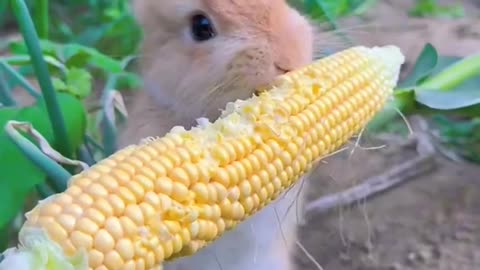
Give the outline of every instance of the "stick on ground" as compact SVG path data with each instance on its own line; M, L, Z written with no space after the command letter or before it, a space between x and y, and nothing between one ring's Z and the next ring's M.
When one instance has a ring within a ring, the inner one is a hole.
M307 217L326 212L334 208L349 206L359 201L373 196L398 186L403 183L420 175L429 172L433 170L436 164L434 157L435 149L428 135L428 127L423 119L419 117L413 117L413 124L419 129L414 135L417 145L418 156L401 164L394 167L382 174L374 176L360 184L343 191L325 196L311 202L306 205L305 210Z
M322 197L308 204L305 209L307 214L316 214L323 213L337 207L347 206L361 200L372 196L397 186L402 183L414 178L433 169L435 164L433 157L433 155L420 155L420 156L394 167L383 174L372 177L368 179L364 182L349 189L336 193Z

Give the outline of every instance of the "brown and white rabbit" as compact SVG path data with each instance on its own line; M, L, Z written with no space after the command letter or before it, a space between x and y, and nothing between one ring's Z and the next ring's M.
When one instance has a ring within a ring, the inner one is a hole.
M120 146L136 143L143 138L151 136L162 136L177 124L188 127L196 124L195 120L203 116L213 121L228 102L250 97L255 88L269 83L278 75L307 64L313 60L313 28L307 19L294 9L284 0L133 0L135 15L144 33L142 56L142 72L145 90L136 94L129 109L129 119L120 139ZM296 218L295 205L285 219L284 215L297 197L298 184L276 202L253 216L192 257L182 258L165 264L165 270L185 270L204 269L243 270L250 269L263 270L272 269L279 270L292 269L289 260L289 246L293 244Z

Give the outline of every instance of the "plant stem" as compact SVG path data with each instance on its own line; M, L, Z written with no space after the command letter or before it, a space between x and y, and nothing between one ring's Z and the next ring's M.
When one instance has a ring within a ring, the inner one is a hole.
M41 198L44 199L54 194L55 192L46 184L48 183L41 183L37 185L36 184L36 189Z
M2 28L6 22L7 9L8 7L9 0L0 0L0 28Z
M95 139L87 135L85 137L85 141L86 145L90 145L92 146L98 151L102 152L104 155L105 151L101 145L95 141Z
M15 100L12 96L9 88L3 75L2 70L0 70L0 103L4 106L14 106L16 105L16 101Z
M419 86L420 89L431 89L448 90L453 88L457 86L467 80L475 76L480 76L480 54L467 57L453 64L445 69L435 76L427 80L420 85Z
M105 105L106 99L109 93L114 89L116 84L118 80L118 75L112 73L108 78L104 89L102 99L103 103L102 118L103 122L102 129L102 137L103 141L104 155L108 156L113 154L117 149L117 134L116 123L110 121L105 110L107 109ZM122 60L122 67L124 70L135 57L127 57Z
M49 1L47 0L35 0L37 1L36 5L35 20L36 18L35 23L37 27L37 31L40 39L48 39L49 27L49 10L48 12L49 6Z
M36 99L38 99L42 97L40 93L18 72L8 64L1 61L0 62L0 73L2 69L10 76L20 85L33 97Z
M367 126L369 131L378 131L395 118L400 116L399 111L403 112L406 107L406 101L403 99L396 98L386 104L384 109L380 112L369 122Z
M446 68L436 75L430 78L419 85L413 91L422 91L422 89L435 89L441 91L446 91L454 88L467 80L480 75L480 53L463 59ZM405 113L433 113L433 110L416 109L410 110L408 102L410 100L403 98L398 98L396 95L393 102L387 104L386 108L373 119L369 125L369 129L378 130L383 127L389 122L399 115L398 111ZM451 112L463 111L463 109L458 110L452 110ZM396 89L397 92L404 89Z
M85 144L80 147L78 151L78 155L83 162L90 166L93 166L96 162L94 159L92 154L89 150L87 145Z
M52 185L57 192L62 192L67 188L67 184L72 175L60 165L44 154L39 150L37 146L20 134L10 122L5 126L5 131L8 136L13 143L24 153L27 158L31 161L38 167L43 170L50 180Z
M24 0L13 0L12 5L19 25L30 55L32 59L32 63L38 79L46 104L53 132L54 132L55 140L59 142L59 152L66 157L71 157L71 151L63 116L58 103L52 81L51 80L47 65L43 57L38 38L30 15Z
M2 251L2 252L8 248L9 245L10 231L9 229L10 227L8 223L6 226L0 228L0 251ZM3 260L2 256L0 256L0 262Z
M117 150L117 146L116 125L110 121L110 120L107 116L105 105L103 106L102 115L103 122L102 129L102 142L104 150L104 155L108 156L113 154ZM117 75L109 75L108 79L104 90L102 99L104 104L108 95L110 91L114 86L117 80Z

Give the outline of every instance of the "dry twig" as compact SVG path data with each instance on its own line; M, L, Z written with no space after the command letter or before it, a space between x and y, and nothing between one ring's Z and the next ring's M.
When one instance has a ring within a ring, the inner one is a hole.
M310 203L306 207L306 213L313 214L322 213L334 208L346 206L350 205L356 202L367 198L397 186L400 184L405 182L431 170L435 164L433 159L433 155L421 155L394 167L383 174L372 177L368 179L364 182L349 189L333 194L322 197Z
M416 142L418 156L394 167L382 174L374 176L360 184L343 191L325 196L311 202L306 207L306 212L310 215L323 213L334 208L348 206L398 186L403 183L420 175L431 171L436 165L434 157L435 149L427 132L428 127L425 121L419 117L412 117L411 125L419 129L413 135Z

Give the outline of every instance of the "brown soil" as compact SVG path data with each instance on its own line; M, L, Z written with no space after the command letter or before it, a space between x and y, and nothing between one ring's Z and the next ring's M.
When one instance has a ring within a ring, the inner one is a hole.
M439 154L437 158L437 169L422 175L392 190L349 208L336 209L330 213L312 216L309 222L298 227L299 241L313 258L326 270L451 270L480 270L480 167L470 164L456 163L443 159ZM376 8L371 10L364 20L350 19L342 24L346 33L354 36L357 44L373 45L394 44L401 47L407 58L407 68L411 65L426 42L430 42L443 54L462 56L480 52L480 1L462 1L467 8L469 17L455 20L408 18L406 12L413 1L381 1ZM357 149L353 157L347 152L331 158L318 169L320 176L308 183L307 202L324 195L338 192L415 156L414 149L403 148L396 150L391 142L387 147L381 150L367 150ZM295 261L298 270L318 269L309 257L299 248L295 253ZM377 145L369 142L369 147Z

